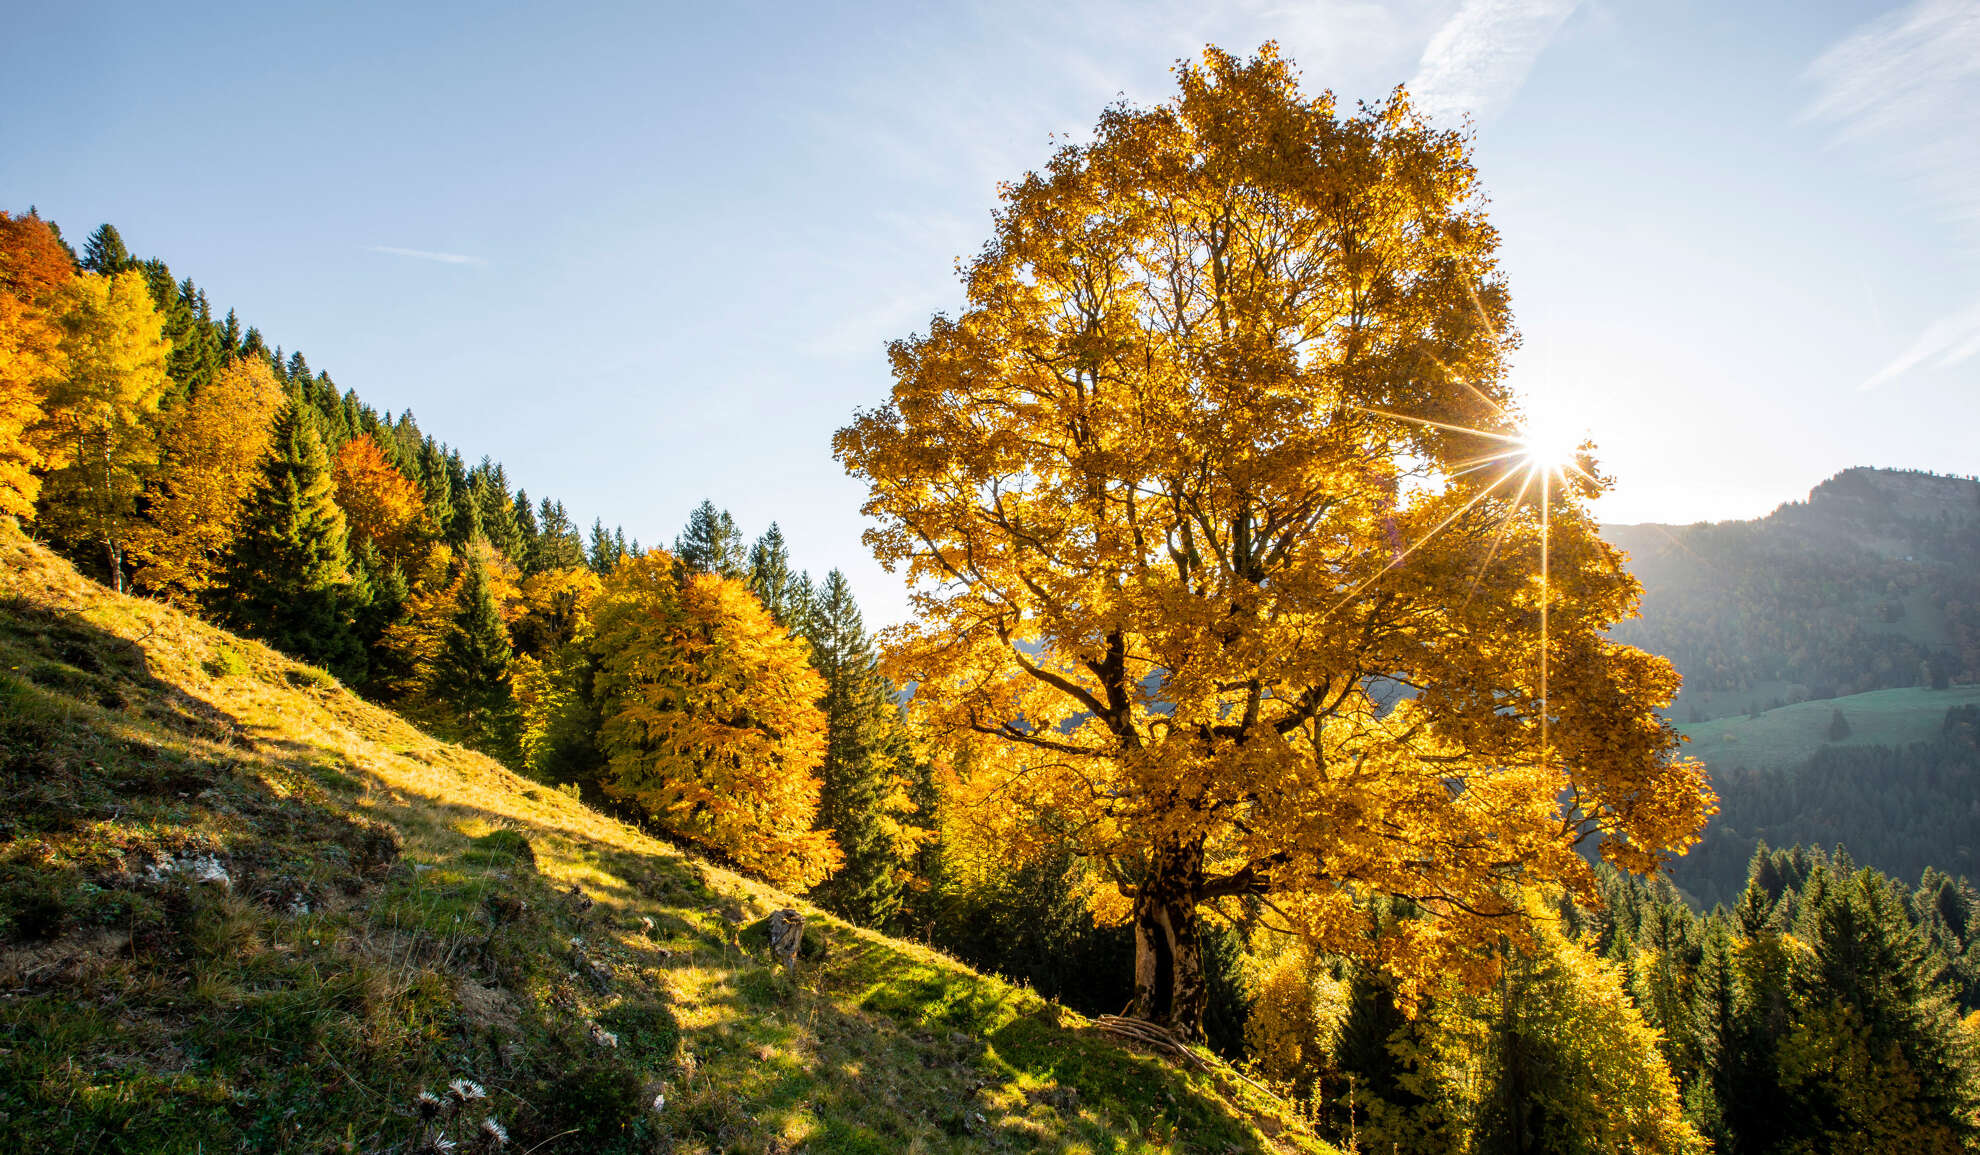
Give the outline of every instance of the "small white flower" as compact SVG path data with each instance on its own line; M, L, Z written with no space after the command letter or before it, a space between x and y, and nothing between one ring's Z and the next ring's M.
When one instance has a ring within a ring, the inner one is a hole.
M480 1128L492 1148L499 1148L507 1144L509 1137L505 1129L492 1115L484 1118Z
M437 1116L441 1108L441 1103L439 1099L428 1091L422 1090L415 1099L415 1106L420 1116L424 1119L431 1119Z
M465 1079L457 1079L449 1084L449 1090L451 1095L462 1102L466 1102L485 1098L485 1090L478 1083Z
M665 1093L659 1093L654 1096L651 1106L653 1111L657 1114L664 1113L666 1104Z

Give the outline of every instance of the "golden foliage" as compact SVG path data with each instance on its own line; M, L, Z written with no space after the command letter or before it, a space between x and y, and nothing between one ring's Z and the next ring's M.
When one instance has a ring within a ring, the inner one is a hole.
M370 541L387 560L410 566L418 540L418 527L425 510L421 489L394 466L370 436L358 436L345 441L331 462L337 502L344 512L352 550L363 542Z
M61 373L60 332L53 314L63 287L74 277L68 257L47 225L36 217L12 217L0 210L0 518L30 519L41 484L34 471L42 465L42 457L29 434L42 416L45 393L52 379Z
M102 545L114 584L121 589L124 535L144 481L158 459L151 419L170 384L165 368L169 347L143 274L129 270L112 276L86 275L75 278L59 292L61 372L48 389L44 416L36 432L38 447L50 472L45 479L40 520L74 540Z
M260 461L269 448L272 419L285 397L268 364L251 357L229 362L182 407L172 412L160 441L160 466L143 517L130 528L130 548L136 587L184 606L214 584L221 556L234 537L242 503L260 476Z
M540 772L547 771L546 761L561 735L588 728L589 720L580 716L584 703L580 687L588 669L588 653L594 633L592 614L603 583L592 570L580 567L547 570L524 578L520 588L521 613L510 628L518 653L511 670L511 687L519 718L519 746L525 764Z
M476 537L458 554L444 543L434 545L416 565L409 582L409 596L399 617L383 631L375 650L386 673L382 688L412 715L431 721L431 705L445 710L446 704L427 701L443 639L457 611L470 557L479 560L490 594L505 622L511 628L524 611L517 567L481 537Z
M1243 975L1248 1007L1244 1025L1245 1052L1266 1080L1293 1095L1311 1094L1331 1067L1330 1060L1348 1011L1347 983L1329 974L1308 943L1262 932L1254 936L1251 949L1245 954Z
M1212 50L1165 107L1109 109L1092 144L1069 146L1005 193L994 237L967 271L968 308L891 347L892 401L837 433L835 451L869 485L867 541L885 565L906 569L915 614L885 637L887 668L938 731L974 737L980 747L962 801L1017 855L1062 839L1091 856L1135 903L1140 927L1187 953L1194 904L1224 895L1269 894L1331 951L1367 952L1367 896L1408 895L1429 915L1384 938L1391 962L1422 976L1496 938L1518 910L1502 895L1505 877L1561 881L1587 897L1593 878L1574 843L1599 831L1607 858L1640 871L1694 843L1711 805L1701 765L1677 757L1678 736L1657 714L1679 684L1668 662L1604 639L1639 593L1584 508L1598 483L1541 484L1523 465L1490 462L1518 422L1503 359L1516 338L1466 142L1420 123L1403 94L1343 119L1328 95L1306 98L1270 47L1249 64ZM1542 615L1551 680L1543 693Z
M1618 969L1547 926L1509 960L1498 982L1476 994L1453 990L1420 1021L1405 1028L1392 1046L1412 1069L1402 1083L1427 1102L1411 1113L1374 1104L1366 1136L1375 1148L1396 1141L1404 1148L1469 1152L1492 1149L1486 1140L1510 1140L1513 1148L1593 1155L1611 1151L1700 1155L1710 1147L1684 1118L1675 1080L1659 1048L1659 1033L1644 1022ZM1443 1140L1416 1146L1435 1135Z
M657 550L622 561L607 580L597 606L597 692L604 717L598 743L610 761L604 785L608 793L638 805L674 834L720 853L780 885L806 889L838 867L842 856L827 832L812 830L822 786L816 772L823 758L827 723L817 704L825 684L807 663L802 643L789 637L742 582L713 574L678 574L674 558Z

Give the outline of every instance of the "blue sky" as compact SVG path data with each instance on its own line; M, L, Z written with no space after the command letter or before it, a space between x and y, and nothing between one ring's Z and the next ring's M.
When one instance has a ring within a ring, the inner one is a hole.
M800 566L847 569L874 620L899 614L900 589L859 546L861 489L830 459L830 432L889 388L882 344L960 303L954 263L985 240L997 184L1045 161L1056 134L1083 136L1110 99L1166 100L1172 63L1212 42L1242 53L1275 38L1311 87L1374 100L1404 81L1441 121L1471 115L1524 343L1514 373L1534 405L1589 427L1619 485L1599 508L1613 522L1756 516L1850 464L1980 471L1980 2L1719 4L1660 0L1464 0L853 5L747 0L729 5L33 5L11 15L0 66L0 204L38 207L77 241L105 219L277 341L384 409L412 408L436 436L504 461L519 485L663 544L704 495L733 510L749 533L780 520Z

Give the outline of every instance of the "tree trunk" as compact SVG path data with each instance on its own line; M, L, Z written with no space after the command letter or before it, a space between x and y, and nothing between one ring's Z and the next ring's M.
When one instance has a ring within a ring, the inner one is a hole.
M113 591L120 593L124 593L124 576L122 564L122 554L114 538L107 535L104 542Z
M1201 842L1197 841L1158 850L1135 901L1136 977L1135 1016L1165 1027L1185 1040L1200 1041L1208 994L1203 969L1197 908L1203 880Z

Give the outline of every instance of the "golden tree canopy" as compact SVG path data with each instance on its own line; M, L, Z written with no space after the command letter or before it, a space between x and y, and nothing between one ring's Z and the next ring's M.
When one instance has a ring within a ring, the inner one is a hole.
M674 834L714 850L782 885L800 889L815 885L839 866L842 857L828 832L814 829L827 724L818 704L825 684L807 663L802 643L787 635L743 582L719 575L684 573L670 555L657 550L620 560L596 604L597 693L604 718L598 743L609 759L606 792L638 805Z
M1195 951L1199 905L1253 895L1333 949L1367 950L1365 899L1406 895L1427 915L1384 944L1398 964L1450 956L1519 922L1506 879L1559 880L1586 893L1591 874L1574 845L1599 832L1604 856L1640 871L1693 843L1711 804L1700 766L1676 757L1678 738L1657 714L1678 685L1667 662L1604 639L1607 626L1632 611L1639 590L1583 509L1599 482L1576 468L1571 485L1509 453L1519 421L1504 364L1514 340L1495 245L1464 138L1424 126L1403 95L1343 117L1329 95L1304 96L1270 45L1248 63L1217 51L1179 70L1181 94L1164 107L1108 109L1091 144L1062 147L1047 168L1006 189L991 240L966 271L967 308L892 346L893 398L837 434L836 452L870 487L868 544L913 585L914 620L887 635L887 665L935 727L976 739L971 780L985 821L1015 850L1070 841L1113 883L1136 921L1141 1012L1194 1031L1204 999Z
M173 411L160 441L160 463L142 520L131 527L130 544L134 584L148 592L186 604L213 585L222 554L234 538L243 501L261 476L261 460L269 448L273 418L285 396L270 367L258 358L244 358L227 363L184 405Z
M40 521L74 541L100 544L113 585L121 591L126 530L135 512L135 501L157 460L158 449L152 420L170 384L165 365L170 349L143 273L133 270L109 276L92 274L77 277L61 288L57 303L61 335L57 350L61 372L49 385L36 443L50 472L45 479Z
M337 504L344 511L352 547L369 541L383 557L406 566L412 565L419 536L419 524L425 512L421 490L387 458L374 438L360 435L349 439L335 452L332 465Z

